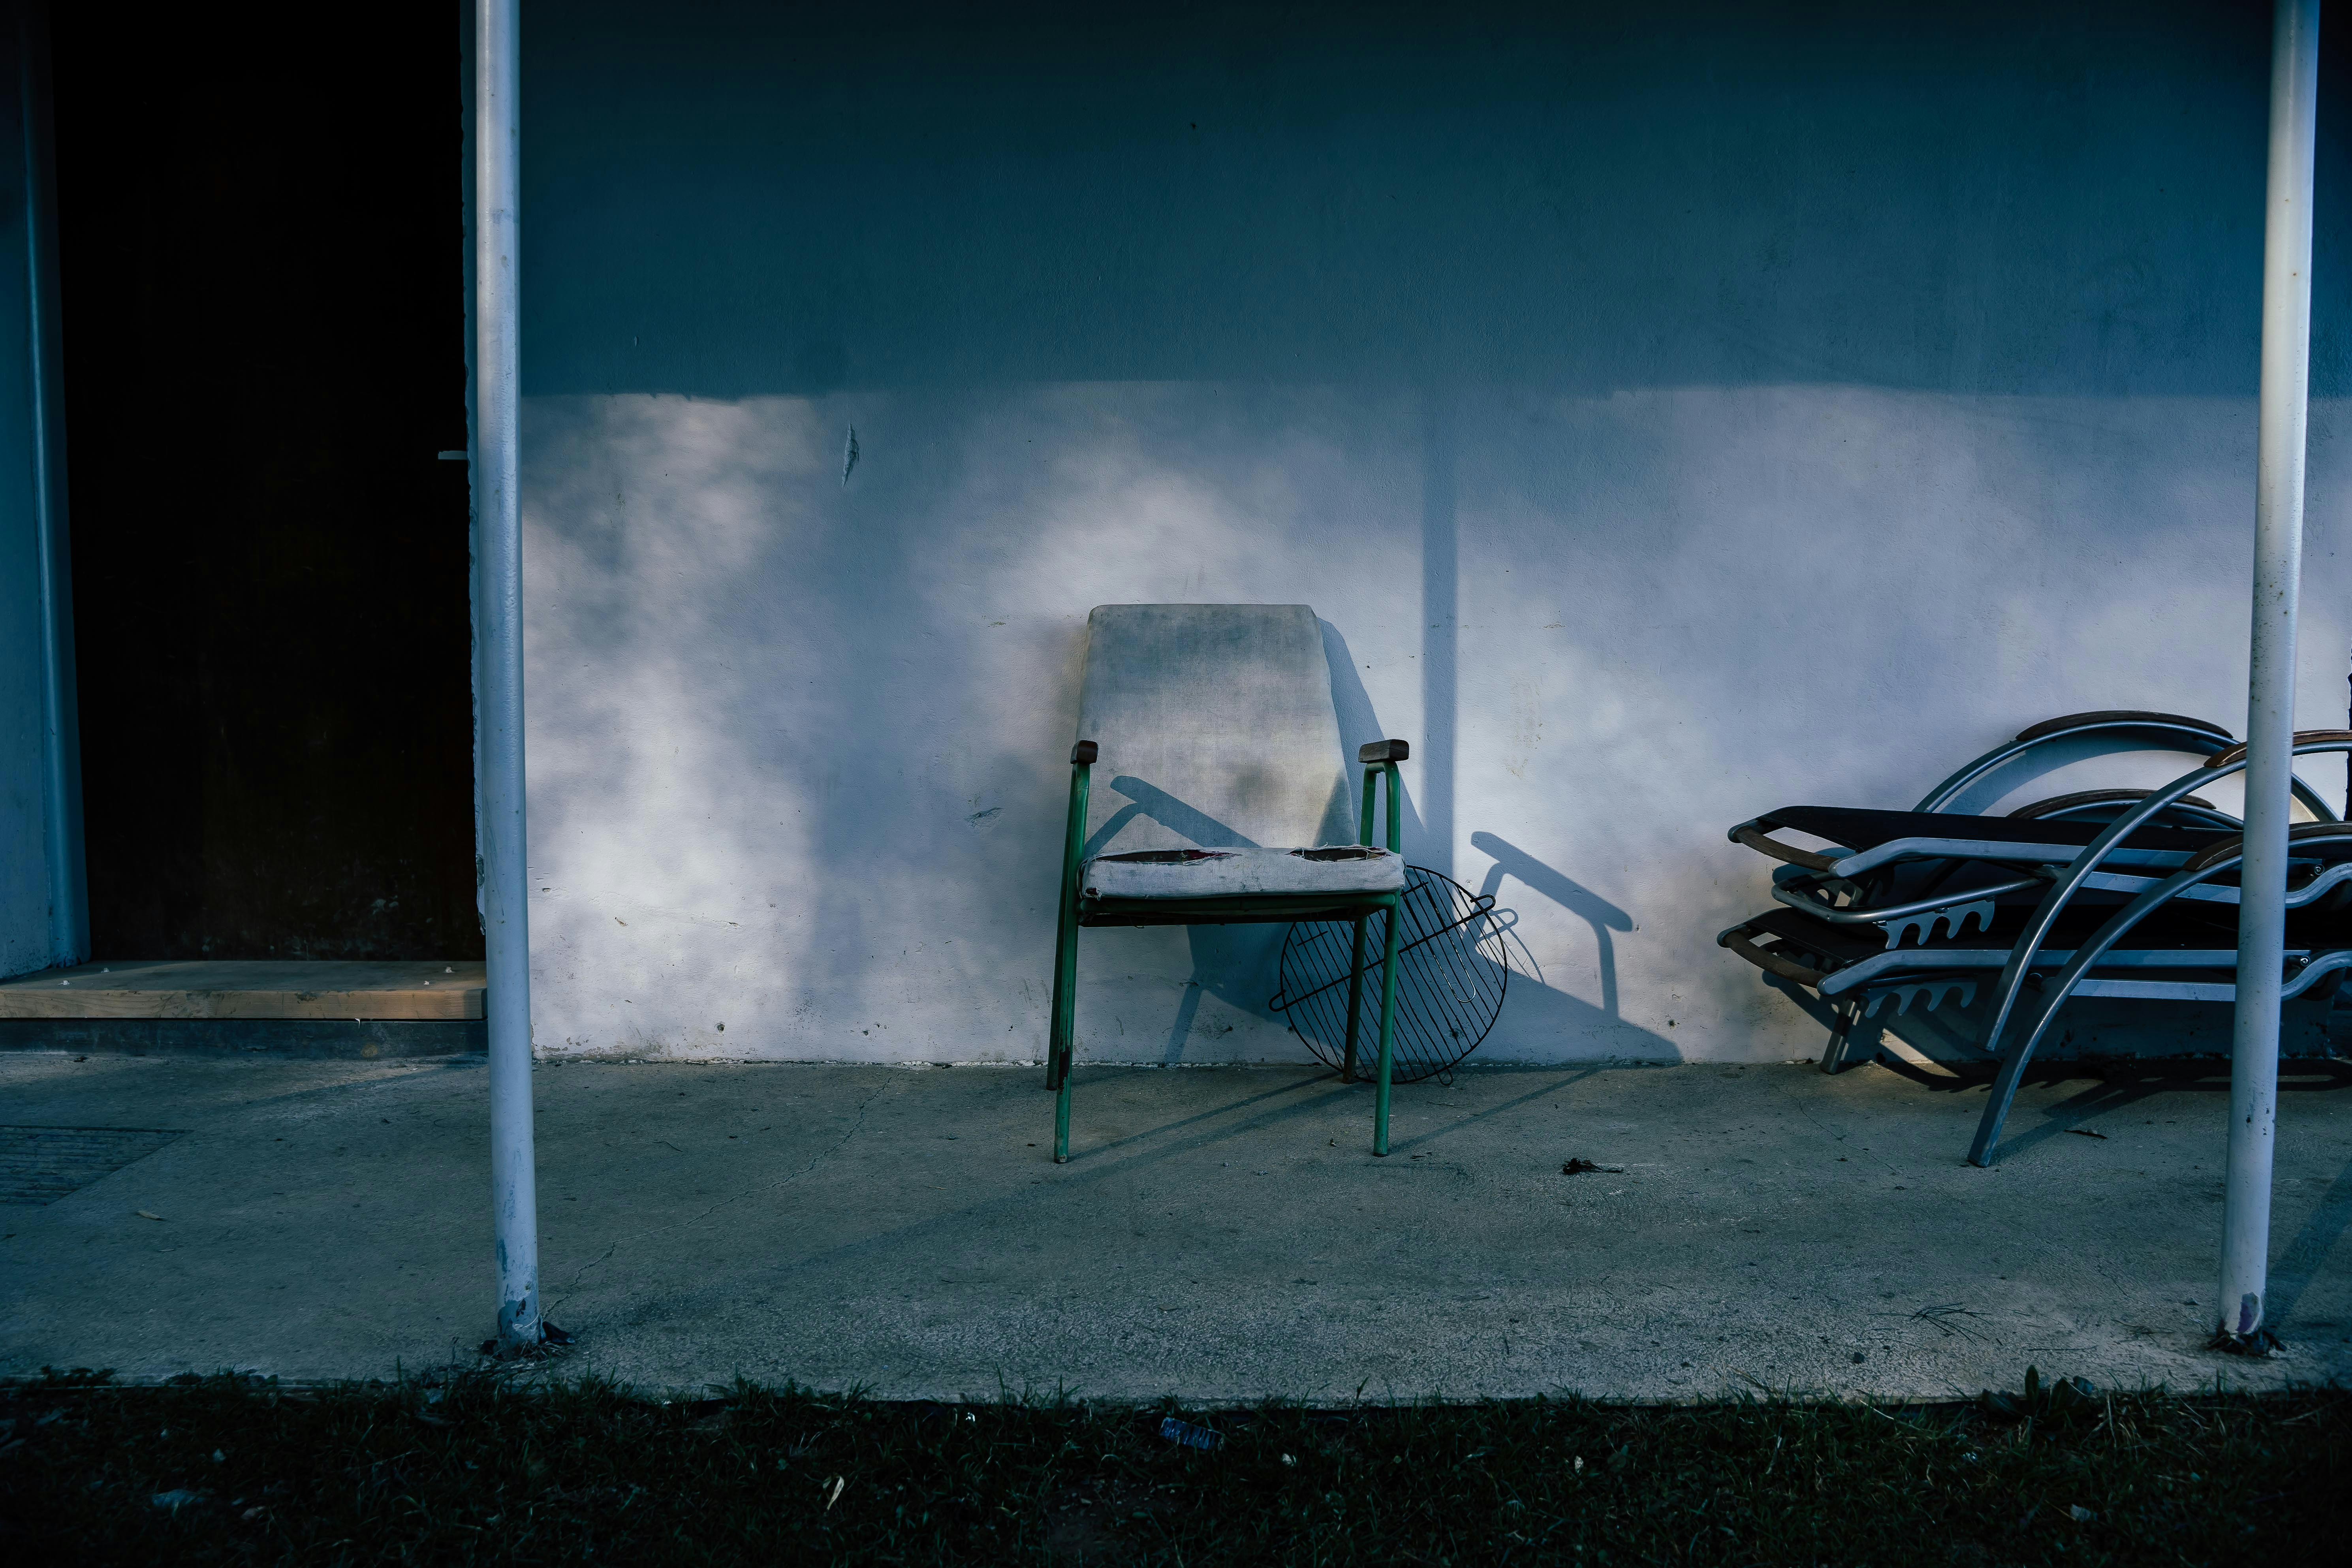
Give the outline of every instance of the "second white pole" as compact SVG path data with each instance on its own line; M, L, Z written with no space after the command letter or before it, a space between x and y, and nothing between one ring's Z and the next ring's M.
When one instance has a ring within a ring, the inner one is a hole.
M521 551L519 502L519 0L476 0L475 207L476 449L473 455L477 819L480 910L485 932L491 1147L499 1350L510 1353L543 1341L536 1215L527 892L528 869L524 762Z
M2261 352L2256 517L2240 931L2218 1330L2230 1340L2252 1341L2264 1328L2282 999L2298 598L2303 531L2319 0L2277 0L2272 62Z

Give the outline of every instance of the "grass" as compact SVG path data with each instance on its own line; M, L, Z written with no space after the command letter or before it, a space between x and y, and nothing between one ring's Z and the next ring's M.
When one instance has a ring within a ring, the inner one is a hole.
M707 1400L667 1402L592 1381L530 1388L489 1373L421 1384L294 1389L234 1377L133 1389L84 1373L0 1387L0 1556L16 1563L2207 1563L2338 1561L2352 1514L2352 1396L2333 1389L2270 1395L2011 1395L2003 1408L1750 1402L1689 1407L1622 1407L1570 1400L1202 1412L1062 1403L896 1404L744 1385ZM1223 1435L1205 1453L1159 1435L1171 1412Z

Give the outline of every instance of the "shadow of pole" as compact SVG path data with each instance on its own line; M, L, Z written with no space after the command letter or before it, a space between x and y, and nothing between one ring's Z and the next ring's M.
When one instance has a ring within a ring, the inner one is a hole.
M2281 1253L2273 1273L2268 1311L2275 1323L2289 1323L2294 1308L2311 1283L2331 1249L2352 1222L2352 1165L2347 1165L2320 1199L2308 1218Z
M1453 392L1437 386L1426 394L1424 407L1424 482L1423 528L1423 735L1420 739L1422 815L1426 836L1419 852L1430 868L1452 877L1454 839L1454 786L1458 687L1458 558L1456 481L1456 423Z

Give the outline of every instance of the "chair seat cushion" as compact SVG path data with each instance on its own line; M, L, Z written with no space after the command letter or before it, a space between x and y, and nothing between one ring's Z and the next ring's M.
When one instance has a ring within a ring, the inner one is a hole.
M1339 846L1306 849L1253 847L1151 850L1100 856L1084 863L1080 886L1086 898L1176 900L1245 897L1255 895L1377 894L1402 891L1405 868L1401 856L1382 848Z

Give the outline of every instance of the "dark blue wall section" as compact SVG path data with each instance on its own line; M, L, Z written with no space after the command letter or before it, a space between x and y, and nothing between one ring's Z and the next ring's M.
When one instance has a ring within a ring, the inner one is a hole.
M1496 379L1577 390L1803 379L1969 393L2237 395L2252 386L2267 47L2261 17L2240 5L1795 5L1175 8L1138 16L1120 7L640 5L612 0L534 12L526 59L528 385L533 392L680 391L718 397L950 382L1242 379L1296 383ZM2347 258L2324 247L2318 387L2345 384ZM2330 114L2326 233L2351 208L2335 159L2348 117Z

